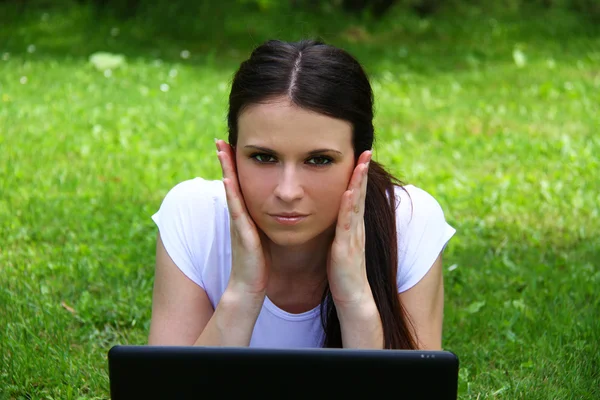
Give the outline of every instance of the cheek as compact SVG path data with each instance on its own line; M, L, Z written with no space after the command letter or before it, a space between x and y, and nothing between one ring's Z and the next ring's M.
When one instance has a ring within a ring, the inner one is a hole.
M261 205L265 202L270 192L272 192L272 188L270 188L272 179L269 177L269 173L263 169L259 170L255 165L250 164L246 161L238 162L238 179L244 200L249 211L252 213L252 210L259 209Z
M330 221L337 218L343 194L348 189L349 174L345 171L343 171L339 174L325 174L317 179L313 179L313 197L319 201L319 210L323 217Z

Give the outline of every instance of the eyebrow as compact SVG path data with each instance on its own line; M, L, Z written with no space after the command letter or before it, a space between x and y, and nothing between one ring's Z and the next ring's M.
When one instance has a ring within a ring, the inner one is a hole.
M267 153L272 154L277 156L278 154L277 152L271 149L264 147L252 145L247 145L243 148L258 150ZM307 153L309 155L322 154L320 153L332 152L337 154L341 156L343 155L340 151L332 149L322 148L324 149L319 149L313 150Z

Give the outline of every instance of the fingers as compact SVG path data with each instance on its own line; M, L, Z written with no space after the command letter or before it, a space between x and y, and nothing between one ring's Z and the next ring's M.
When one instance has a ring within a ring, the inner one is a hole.
M365 151L360 156L352 175L348 189L343 195L338 216L338 223L336 229L336 241L341 244L343 243L348 246L351 246L352 238L358 239L358 243L364 243L364 238L359 237L364 235L364 218L365 204L368 176L368 163L371 161L372 151Z
M360 197L358 201L359 211L359 215L361 222L364 216L366 196L367 191L368 177L369 164L373 153L369 151L364 166L363 176L362 176L360 192Z
M359 157L350 180L348 188L344 194L340 206L340 210L338 216L338 224L337 229L342 235L344 231L348 231L352 228L356 228L363 222L368 176L368 165L372 156L372 151L365 151Z
M230 145L225 142L221 140L216 140L215 144L217 148L217 154L222 168L223 178L233 179L237 182L237 174L235 170L235 166L233 158L236 155L234 155Z
M223 181L225 189L229 212L233 221L238 221L241 217L246 215L246 208L241 193L233 160L233 153L230 146L223 141L219 140L216 141L217 155L221 165L223 176Z
M367 190L369 162L370 162L372 155L372 151L365 151L360 156L356 167L354 173L352 185L352 189L355 193L353 197L353 211L356 217L353 221L353 225L356 227L359 223L363 221L364 216L366 195Z
M368 165L371 159L372 155L372 151L364 151L358 159L351 178L348 189L361 189L363 182L363 177L367 175L364 173L363 168L368 169Z
M336 226L335 242L344 247L349 246L351 235L352 237L353 217L354 213L353 208L354 190L347 190L343 194Z

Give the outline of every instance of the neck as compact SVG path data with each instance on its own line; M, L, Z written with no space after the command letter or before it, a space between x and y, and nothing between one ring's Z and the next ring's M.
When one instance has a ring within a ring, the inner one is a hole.
M263 244L270 257L269 281L267 291L267 295L273 303L283 310L293 313L301 313L312 309L320 303L325 288L327 284L327 261L330 244L333 239L333 235L327 232L318 236L309 242L296 246L279 246L267 239Z
M320 283L327 280L326 270L328 254L333 236L331 232L327 231L314 238L310 241L296 246L280 246L267 239L263 244L270 255L271 262L269 276L279 281L293 281L299 283Z

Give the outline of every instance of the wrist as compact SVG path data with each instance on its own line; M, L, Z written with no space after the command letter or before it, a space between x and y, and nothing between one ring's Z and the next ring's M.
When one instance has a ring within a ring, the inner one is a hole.
M371 295L369 299L365 298L360 302L352 304L346 304L341 307L336 306L337 313L340 323L343 347L346 348L361 348L380 349L384 348L384 341L382 321L376 303Z
M358 317L367 317L371 315L373 311L377 312L376 304L369 284L365 276L365 281L362 285L362 290L352 290L354 296L340 299L332 294L332 299L339 314Z
M266 296L266 291L254 291L249 289L246 285L230 281L223 294L221 300L230 307L233 307L237 309L243 309L247 311L255 309L260 310Z
M253 330L265 297L255 293L249 293L243 289L243 286L233 285L230 282L220 299L210 320L202 333L195 343L196 345L209 346L249 346L251 339Z
M336 308L339 320L349 321L366 322L381 319L374 299L371 293L367 296L362 296L362 298L354 302L348 303L336 303Z

